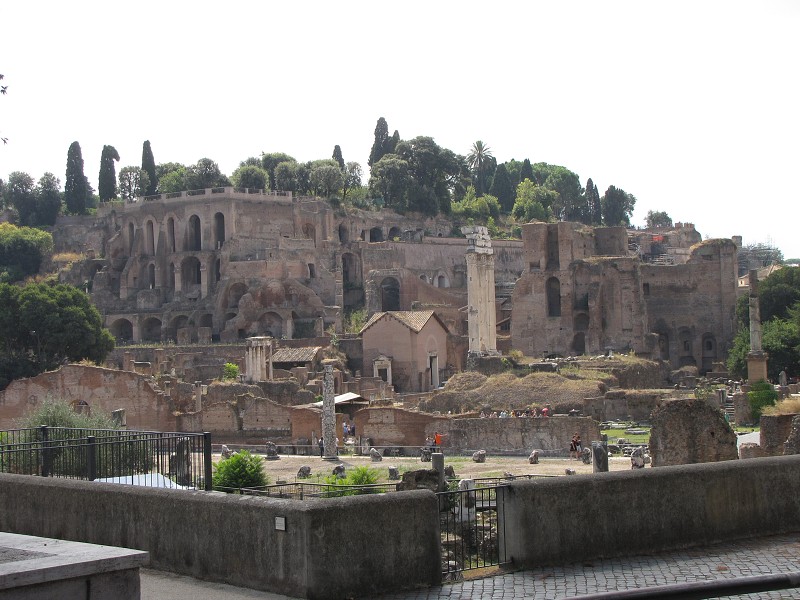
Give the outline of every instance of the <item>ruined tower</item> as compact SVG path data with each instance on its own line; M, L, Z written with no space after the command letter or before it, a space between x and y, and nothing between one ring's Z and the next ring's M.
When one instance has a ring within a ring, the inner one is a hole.
M479 225L461 228L468 241L466 256L467 272L469 353L472 356L484 356L499 355L496 346L495 279L494 274L494 256L487 228Z

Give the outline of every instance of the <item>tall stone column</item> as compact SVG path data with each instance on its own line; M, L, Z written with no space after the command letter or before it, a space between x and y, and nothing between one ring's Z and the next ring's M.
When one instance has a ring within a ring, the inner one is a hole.
M760 317L760 308L758 294L758 282L756 270L750 270L748 275L749 285L749 308L750 330L750 351L747 356L748 374L747 380L749 384L762 380L767 381L768 377L767 372L767 363L768 355L763 351L762 344L762 329Z
M324 460L337 460L335 403L334 398L334 380L333 367L334 361L327 360L323 362L324 375L323 382L323 403L322 426L324 449Z
M495 279L494 274L494 258L489 235L486 226L462 227L462 232L466 235L468 242L466 257L468 297L468 329L469 347L468 351L471 356L499 356L496 345Z

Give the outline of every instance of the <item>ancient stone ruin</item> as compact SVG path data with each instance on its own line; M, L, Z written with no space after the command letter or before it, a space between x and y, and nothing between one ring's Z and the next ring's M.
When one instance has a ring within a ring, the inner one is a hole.
M677 399L665 402L654 410L651 417L650 450L653 467L738 459L736 435L720 410L702 400L692 399Z

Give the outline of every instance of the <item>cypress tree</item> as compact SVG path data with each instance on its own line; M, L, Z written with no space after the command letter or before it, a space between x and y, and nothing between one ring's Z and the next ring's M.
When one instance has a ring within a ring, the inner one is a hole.
M340 170L345 171L345 162L344 162L340 146L337 144L333 150L332 159L336 161L339 164Z
M536 182L530 160L526 158L523 162L520 172L520 182L523 182L526 178L535 183Z
M374 134L374 143L371 150L368 162L369 167L374 166L386 153L386 147L389 139L388 132L388 125L384 117L380 117L377 122Z
M502 210L506 213L510 213L513 207L515 197L515 193L507 170L505 164L500 164L496 168L489 194L496 197L500 203Z
M108 145L104 145L101 155L101 160L98 181L100 202L104 202L117 197L116 179L116 175L114 162L120 159L118 152L113 146Z
M76 141L70 145L68 152L64 198L67 210L71 214L84 214L86 209L86 204L89 193L89 189L88 182L84 174L84 163L81 150L79 143Z
M142 160L141 168L148 174L149 182L146 195L152 195L156 193L158 181L156 173L156 167L149 140L147 140L143 143Z

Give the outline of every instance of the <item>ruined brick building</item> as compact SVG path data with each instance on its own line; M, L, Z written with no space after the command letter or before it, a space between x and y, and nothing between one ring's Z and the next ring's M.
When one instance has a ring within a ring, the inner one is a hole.
M317 337L332 326L340 332L344 310L363 307L369 312L432 309L453 338L466 335L466 239L450 236L454 225L445 217L431 218L332 207L321 199L292 197L291 193L216 187L103 204L94 217L61 217L54 233L57 251L74 251L89 257L69 274L72 282L86 287L113 335L120 341L189 343L234 342L254 335L293 339ZM572 223L533 223L523 226L523 241L493 240L497 328L506 335L506 345L534 356L632 350L645 356L667 359L674 367L694 364L702 371L724 358L733 335L736 286L737 241L701 239L689 223L661 232L627 231L623 228L592 228ZM457 367L461 359L449 359Z
M526 268L514 288L511 324L512 346L530 356L573 355L614 351L633 351L642 356L666 360L674 367L695 366L702 372L710 370L713 363L724 359L734 335L737 277L737 240L701 240L693 226L679 226L668 232L629 232L623 227L593 228L574 223L533 223L522 226Z

